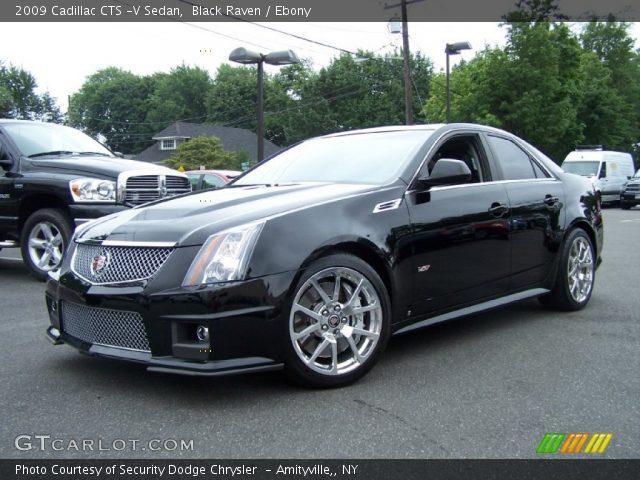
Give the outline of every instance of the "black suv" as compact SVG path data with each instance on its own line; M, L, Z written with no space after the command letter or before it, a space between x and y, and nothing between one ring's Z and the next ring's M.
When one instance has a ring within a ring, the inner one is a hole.
M46 279L48 272L59 267L75 226L93 219L167 196L190 192L191 188L187 176L165 167L120 158L95 140L75 129L55 124L15 120L0 120L0 232L0 247L20 247L24 261L34 275L41 280Z

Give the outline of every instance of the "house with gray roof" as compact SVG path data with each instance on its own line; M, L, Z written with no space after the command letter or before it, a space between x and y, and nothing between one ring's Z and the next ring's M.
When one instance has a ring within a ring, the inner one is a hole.
M257 159L257 135L249 130L212 124L200 124L184 122L176 122L156 134L151 138L157 142L136 156L136 160L144 161L160 165L174 153L177 147L182 143L198 136L215 136L219 138L225 150L234 151L245 150L254 163ZM265 158L279 151L280 147L265 139L264 146L264 152Z

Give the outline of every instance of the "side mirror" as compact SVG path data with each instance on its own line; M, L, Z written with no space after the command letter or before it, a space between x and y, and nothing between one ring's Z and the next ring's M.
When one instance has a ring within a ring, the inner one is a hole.
M420 177L418 180L419 185L424 188L428 188L434 186L467 183L471 180L472 176L471 172L466 163L460 160L443 158L437 161L429 177Z

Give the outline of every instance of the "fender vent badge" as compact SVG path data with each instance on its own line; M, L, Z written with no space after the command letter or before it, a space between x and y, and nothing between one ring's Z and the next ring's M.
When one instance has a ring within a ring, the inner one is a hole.
M401 199L397 199L380 203L375 206L373 210L373 213L377 213L396 209L400 206L402 199L400 198Z

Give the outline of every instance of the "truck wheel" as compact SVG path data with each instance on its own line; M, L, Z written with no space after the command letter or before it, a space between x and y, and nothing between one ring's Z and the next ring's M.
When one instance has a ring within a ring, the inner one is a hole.
M629 210L631 207L631 205L627 203L621 201L621 208L624 210Z
M48 272L59 268L72 234L72 227L71 222L63 211L55 209L43 209L35 212L28 218L23 228L20 245L23 259L33 276L42 281L47 280Z

